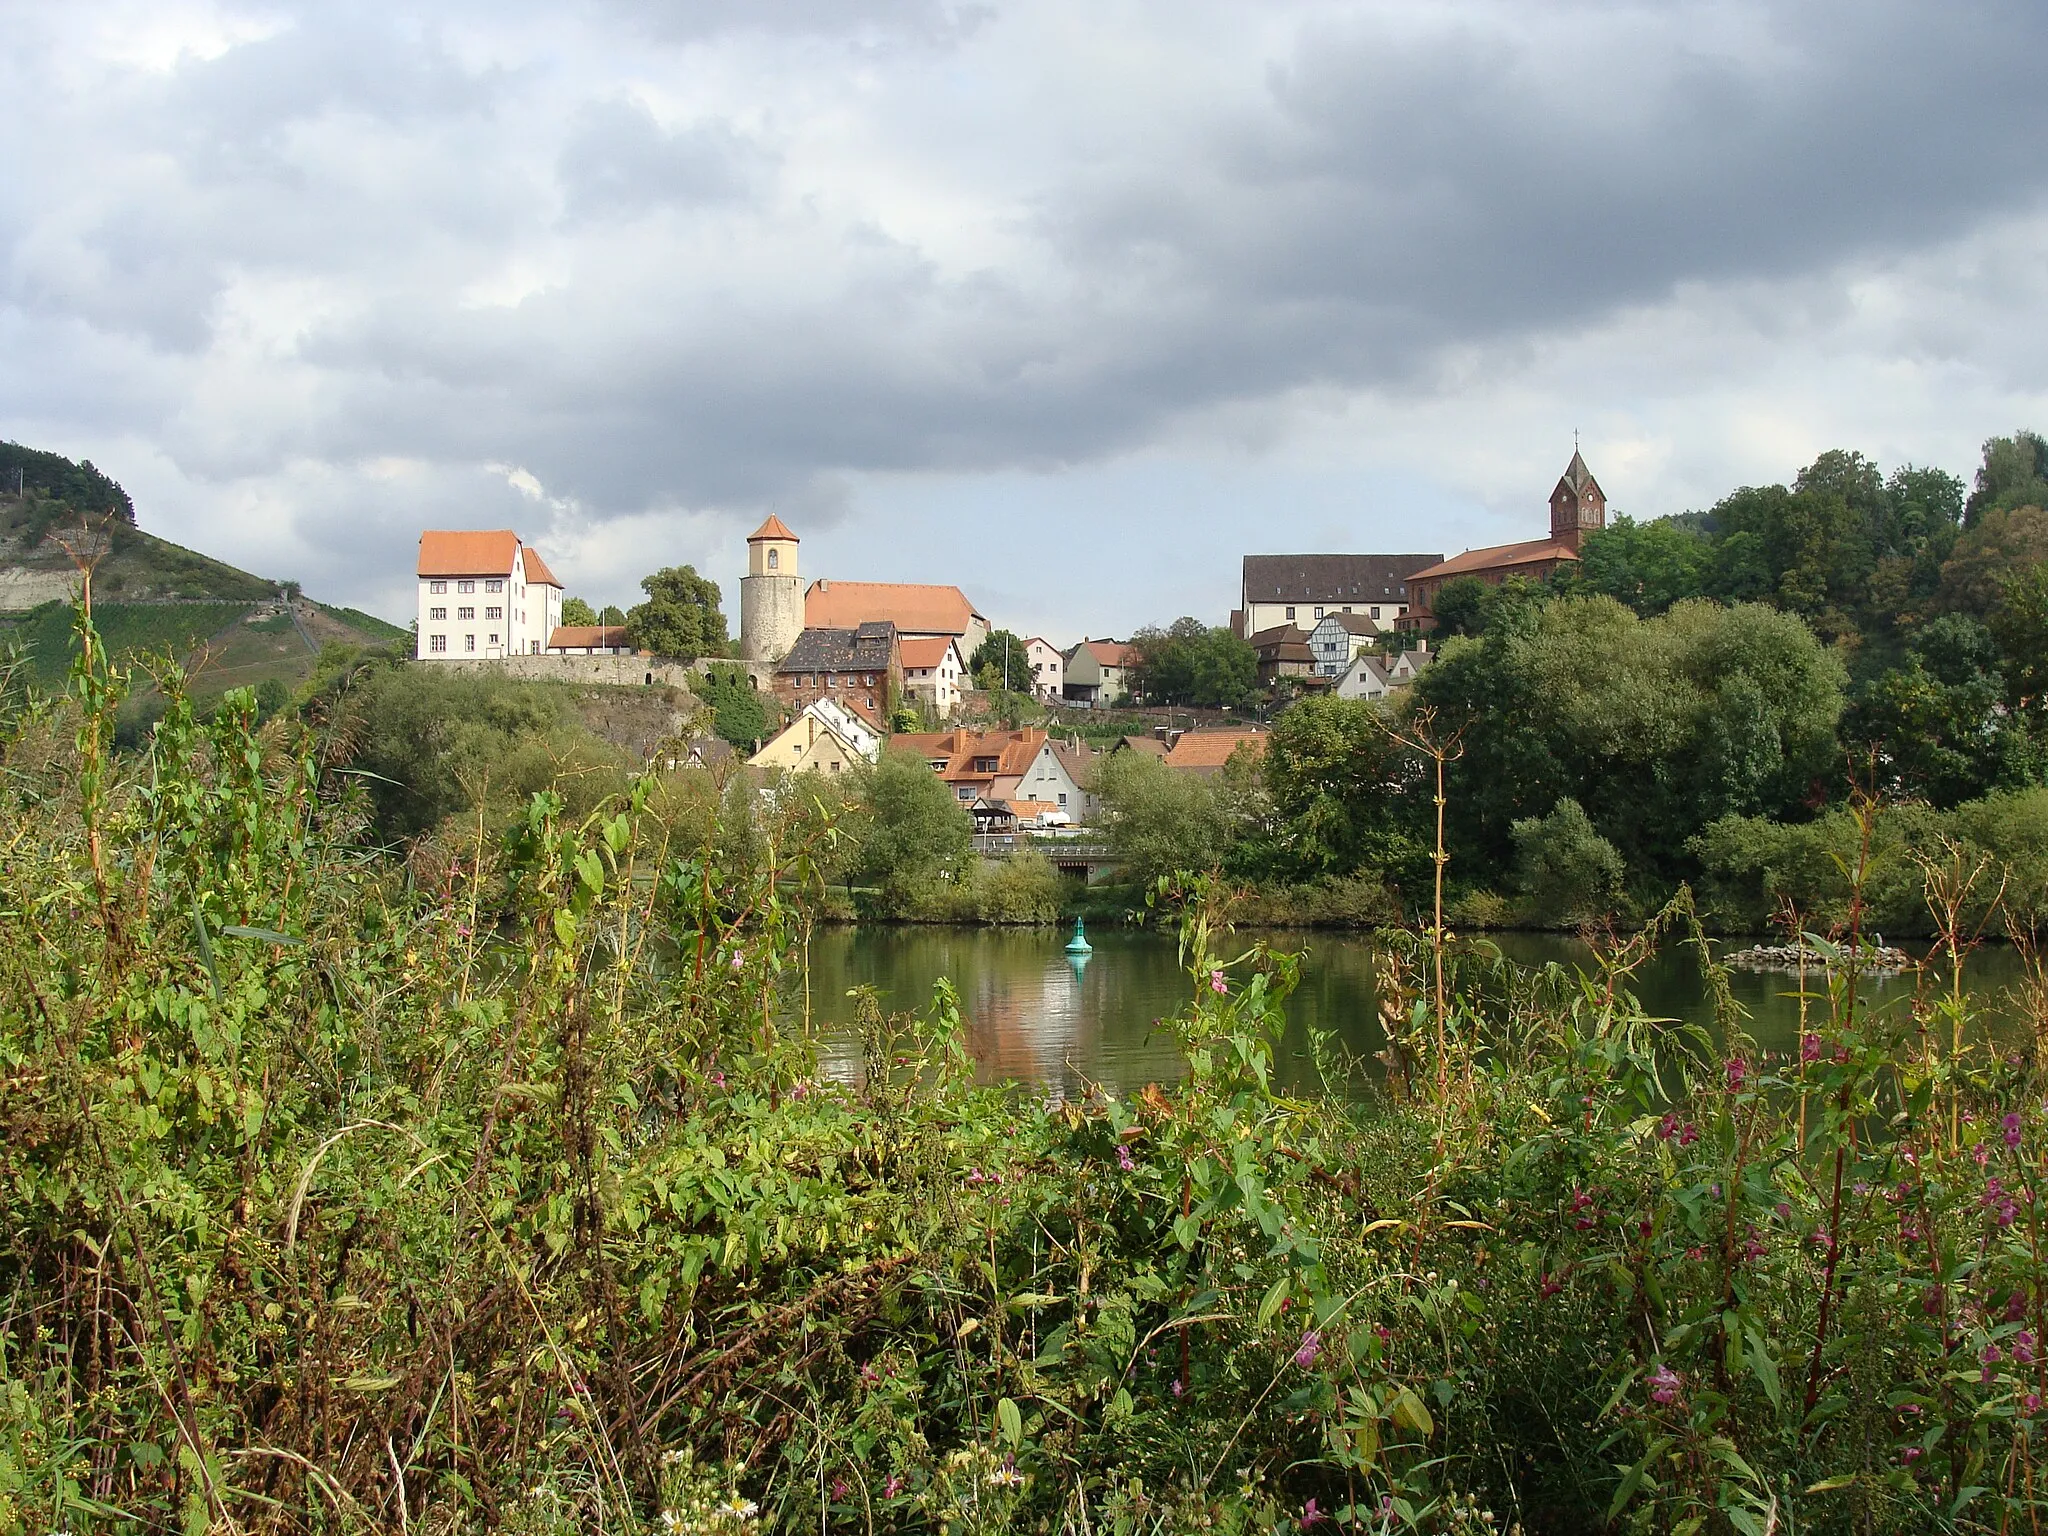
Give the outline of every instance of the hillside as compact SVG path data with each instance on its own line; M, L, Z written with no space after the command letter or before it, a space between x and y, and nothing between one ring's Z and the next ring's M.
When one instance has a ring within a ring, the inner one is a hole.
M90 464L0 441L0 637L25 647L32 677L45 688L60 684L72 655L69 606L78 584L73 552L94 558L95 621L110 650L118 655L172 654L192 672L194 693L202 698L275 679L290 690L309 677L324 645L381 646L406 638L406 631L358 610L324 605L299 595L296 583L266 579L137 528L132 503L119 484Z

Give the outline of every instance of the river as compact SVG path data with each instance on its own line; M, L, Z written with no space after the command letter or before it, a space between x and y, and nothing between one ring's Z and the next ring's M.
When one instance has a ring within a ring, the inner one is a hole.
M1190 980L1178 969L1173 938L1153 931L1091 930L1092 954L1078 967L1062 952L1068 930L875 926L822 929L810 942L810 1007L824 1037L827 1069L845 1075L856 1069L851 988L872 985L890 1012L924 1008L939 978L949 978L957 989L979 1075L986 1081L1014 1080L1074 1094L1092 1079L1120 1092L1179 1076L1181 1064L1174 1040L1154 1022L1177 1011L1189 996ZM1287 1004L1291 1028L1278 1065L1283 1083L1306 1086L1314 1077L1303 1026L1327 1029L1369 1062L1383 1043L1377 1027L1371 941L1360 935L1299 931L1269 936L1276 945L1307 950L1301 986ZM1712 1009L1690 948L1673 947L1655 957L1638 975L1635 991L1651 1014L1711 1024ZM1788 1049L1798 1036L1797 978L1767 973L1735 973L1732 991L1749 1014L1749 1032L1769 1050ZM1969 958L1964 975L1986 1010L2009 1027L2016 1011L2009 996L2024 974L2022 960L2009 946L1988 945ZM1490 937L1517 964L1589 964L1589 952L1578 940L1559 935L1507 932ZM1868 982L1877 1006L1899 1008L1914 989L1910 977Z

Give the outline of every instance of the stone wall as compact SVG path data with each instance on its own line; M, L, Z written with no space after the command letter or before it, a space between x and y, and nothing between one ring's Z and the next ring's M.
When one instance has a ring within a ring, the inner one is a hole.
M646 686L661 684L688 689L692 674L701 669L702 663L688 665L647 655L621 655L529 654L495 658L462 659L434 658L424 660L421 664L456 668L492 670L513 678L607 686ZM754 676L764 692L772 686L773 668L760 664L720 660L716 665L738 666Z

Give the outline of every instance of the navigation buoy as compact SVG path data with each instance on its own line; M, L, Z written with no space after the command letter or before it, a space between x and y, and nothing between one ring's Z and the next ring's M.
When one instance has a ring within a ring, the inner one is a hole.
M1085 936L1082 919L1077 917L1074 934L1065 947L1065 952L1070 955L1087 954L1092 952L1092 948Z

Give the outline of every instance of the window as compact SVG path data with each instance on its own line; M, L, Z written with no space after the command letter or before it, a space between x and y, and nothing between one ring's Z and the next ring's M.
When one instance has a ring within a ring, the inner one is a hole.
M823 686L829 688L834 686L834 673L828 672L823 675Z
M971 801L973 797L973 790L971 786L960 786L957 790L957 798L963 801Z
M447 617L447 610L445 606L432 606L429 611L429 621L445 621Z
M474 593L476 588L475 580L461 580L457 582L457 593Z
M1067 805L1068 796L1063 792L1058 794L1057 799L1058 804L1063 808Z
M1381 617L1381 612L1380 607L1375 606L1370 609L1370 617L1376 620Z
M771 571L777 570L779 566L779 551L772 548L767 551L767 569Z
M445 653L447 649L447 636L438 634L429 637L429 652L434 653Z
M864 681L864 686L871 688L875 686L876 679L874 674L866 674Z
M1351 605L1344 605L1342 609L1343 612L1348 613L1353 612Z
M434 580L429 582L430 592L434 594L443 594L447 592L448 586L446 580Z
M829 772L836 773L841 770L841 763L837 760L832 760L829 764ZM774 552L770 551L772 565Z
M1296 615L1296 608L1288 605L1285 609L1285 618L1289 621L1295 620Z
M1314 609L1314 616L1317 620L1321 620L1325 615L1325 608L1321 605L1317 605Z
M501 606L487 606L485 616L487 620L502 620L505 612Z
M499 645L499 635L493 631L488 638L488 642L490 646L495 647Z
M457 620L475 620L475 608L471 606L460 606L457 610Z
M465 646L465 651L470 652L474 652L476 648L476 637L474 633L469 633L464 636Z
M490 579L485 582L485 591L491 593L499 593L503 592L505 584L502 579Z

